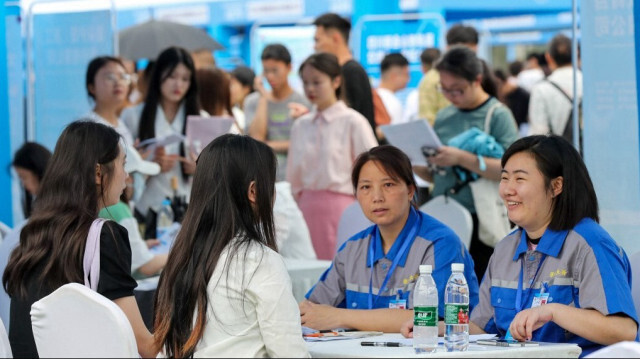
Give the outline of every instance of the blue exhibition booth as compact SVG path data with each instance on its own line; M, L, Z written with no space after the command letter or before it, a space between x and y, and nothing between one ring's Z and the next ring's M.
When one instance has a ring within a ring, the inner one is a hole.
M606 0L580 1L574 17L572 0L396 0L382 1L360 0L175 0L171 1L125 0L67 0L63 1L5 1L1 11L6 21L0 25L7 46L0 47L0 100L2 128L0 132L0 201L5 204L0 209L0 220L10 225L21 219L19 182L9 167L12 154L26 140L37 141L52 149L59 134L65 125L89 111L91 105L84 86L84 75L88 60L100 54L115 54L118 30L152 19L161 19L187 23L205 30L223 45L224 49L215 53L217 65L227 71L243 63L260 72L260 50L269 42L282 42L292 51L294 69L313 51L313 19L324 12L336 12L351 19L353 28L350 44L354 54L368 72L374 84L379 80L379 62L387 52L401 52L410 60L411 80L409 87L416 87L420 77L419 54L426 47L445 47L445 32L453 23L464 22L477 28L481 36L479 55L497 67L525 56L529 50L541 50L555 33L564 32L571 37L574 20L580 27L577 35L581 46L584 77L584 156L595 183L601 206L602 224L630 254L640 250L640 244L633 239L640 237L640 149L638 120L636 27L640 14L633 1ZM295 85L298 74L293 70L291 78Z

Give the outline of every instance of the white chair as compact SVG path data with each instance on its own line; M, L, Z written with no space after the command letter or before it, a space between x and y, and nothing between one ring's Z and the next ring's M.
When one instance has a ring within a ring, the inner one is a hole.
M373 225L373 224L364 214L358 202L356 200L344 210L339 221L337 231L337 239L335 251L337 251L349 238L363 230Z
M421 206L420 210L426 213L440 221L452 229L464 244L467 249L469 248L473 229L473 221L469 211L454 199L442 195L434 198Z
M3 323L1 319L0 321L0 358L12 358L12 353L8 336L7 332Z
M84 286L77 283L71 283L61 287L49 295L34 303L31 308L31 317L33 333L39 357L139 357L135 338L132 327L123 311L112 301Z
M631 289L633 301L636 309L636 313L639 313L640 307L640 252L637 252L632 255L629 258L631 268L632 276L632 280Z

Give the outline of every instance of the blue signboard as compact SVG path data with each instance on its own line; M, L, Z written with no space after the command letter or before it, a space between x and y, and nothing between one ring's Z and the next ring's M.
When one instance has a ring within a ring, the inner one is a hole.
M37 14L33 16L33 71L34 91L35 140L52 150L60 133L66 125L89 111L91 107L85 86L85 75L87 66L91 59L97 56L113 54L113 42L110 12L105 10L79 13L59 13Z
M601 223L624 248L629 254L640 250L640 221L640 187L638 178L640 174L640 153L637 88L636 53L634 14L632 1L607 0L581 1L582 37L582 66L584 73L584 95L583 102L584 124L584 158L592 177L599 200Z
M444 46L443 35L445 27L444 20L440 14L419 14L414 15L380 15L362 16L352 32L353 38L354 55L359 61L372 79L375 85L380 79L380 63L386 54L397 52L401 53L407 58L410 64L410 71L411 79L407 87L416 87L422 75L421 68L420 55L425 48L440 48Z

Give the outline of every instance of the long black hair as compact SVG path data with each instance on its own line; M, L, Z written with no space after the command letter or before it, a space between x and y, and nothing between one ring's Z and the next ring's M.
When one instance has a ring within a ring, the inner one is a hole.
M531 155L535 160L537 167L544 177L545 189L550 190L552 180L559 177L563 178L562 192L553 199L552 212L549 228L553 230L567 230L571 229L584 218L591 218L597 222L599 221L597 197L588 171L580 155L574 147L561 136L551 135L536 135L519 139L508 148L502 157L501 164L503 168L511 157L517 153L523 152Z
M13 167L27 170L34 174L40 183L42 182L47 165L52 155L50 151L46 147L34 142L25 142L16 152L13 159L12 164ZM33 209L33 195L25 189L23 211L26 218L30 217Z
M191 200L182 225L160 279L155 302L155 336L158 349L164 347L167 357L187 357L192 355L204 332L208 307L207 286L222 253L227 250L230 258L246 255L247 245L257 242L276 250L272 208L275 192L276 157L270 147L247 136L227 134L219 137L210 143L199 156L192 186ZM256 200L254 205L248 200L248 190L253 182L255 186ZM229 264L228 259L224 264L225 272Z
M141 115L139 125L139 137L141 141L156 137L155 128L156 115L158 106L161 102L162 97L161 90L162 83L170 77L172 73L179 64L183 64L190 72L190 85L185 95L183 100L185 107L185 117L177 120L184 122L183 126L182 134L186 134L186 117L190 115L200 115L200 105L198 95L198 88L196 78L196 71L192 57L187 50L179 47L169 47L160 54L153 67L152 73L147 86L147 91L143 109ZM186 153L183 143L180 147L180 154L184 157ZM183 172L183 176L186 180L187 175Z
M72 123L66 127L58 140L43 179L33 212L28 223L21 231L19 244L12 253L3 276L3 284L6 291L12 297L26 295L26 279L38 265L44 262L44 268L39 279L43 283L53 289L70 282L81 282L83 274L82 261L88 232L92 222L97 217L100 197L104 202L104 196L113 178L114 161L121 152L120 136L113 128L98 123L81 121ZM100 164L101 184L96 186L96 172Z

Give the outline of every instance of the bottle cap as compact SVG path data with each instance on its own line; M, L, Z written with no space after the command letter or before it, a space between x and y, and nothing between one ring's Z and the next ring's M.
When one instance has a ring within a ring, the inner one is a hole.
M464 270L464 263L452 263L451 268L452 272L463 272Z
M420 273L423 274L428 274L432 273L432 266L430 265L420 265L419 268Z
M171 200L167 198L168 199L164 199L162 202L163 207L164 206L171 205Z

